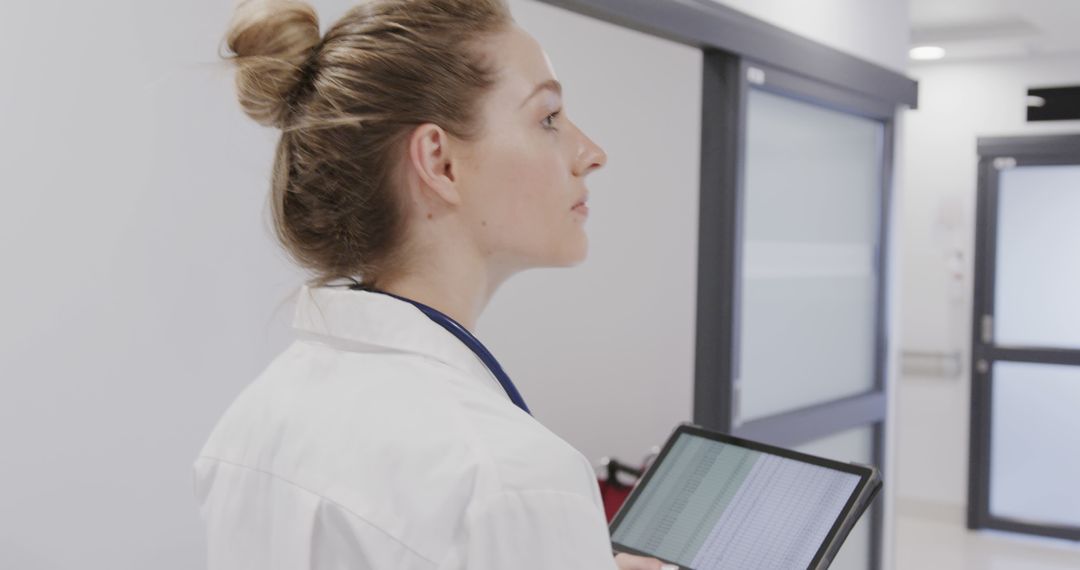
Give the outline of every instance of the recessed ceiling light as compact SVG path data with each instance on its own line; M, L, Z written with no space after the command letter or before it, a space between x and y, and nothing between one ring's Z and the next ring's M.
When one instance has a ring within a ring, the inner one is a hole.
M918 46L911 49L909 53L910 58L914 60L934 60L941 59L945 56L945 52L944 48L937 46Z

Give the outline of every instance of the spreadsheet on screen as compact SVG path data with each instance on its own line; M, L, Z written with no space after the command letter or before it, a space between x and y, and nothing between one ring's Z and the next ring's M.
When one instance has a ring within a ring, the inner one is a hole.
M676 440L612 535L612 541L697 570L717 570L755 568L807 568L860 481L858 475L683 433Z

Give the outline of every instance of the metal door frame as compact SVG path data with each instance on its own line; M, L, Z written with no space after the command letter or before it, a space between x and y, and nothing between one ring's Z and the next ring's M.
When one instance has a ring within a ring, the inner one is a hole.
M968 500L967 527L973 529L987 528L1080 541L1080 527L1043 525L995 516L990 511L991 447L993 371L995 362L1018 362L1080 366L1080 348L1073 349L1003 346L994 342L994 311L1000 180L1000 171L1023 166L1080 165L1080 134L978 138L979 157L976 214L974 293L972 319L971 404L969 447Z

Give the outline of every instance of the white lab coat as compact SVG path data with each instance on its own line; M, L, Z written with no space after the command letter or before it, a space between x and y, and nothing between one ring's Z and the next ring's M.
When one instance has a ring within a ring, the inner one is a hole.
M304 287L298 295L294 323L297 339L240 393L218 422L193 466L194 491L207 532L209 570L450 570L611 570L616 569L599 491L591 464L583 455L515 405L481 361L464 344L409 303L385 295L339 287Z

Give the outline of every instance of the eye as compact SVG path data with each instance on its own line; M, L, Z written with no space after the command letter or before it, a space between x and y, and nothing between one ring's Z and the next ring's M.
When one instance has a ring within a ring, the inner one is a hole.
M547 126L553 124L554 119L561 113L561 110L553 113L545 117L544 128L548 130L557 131L558 129L553 126ZM550 118L551 122L547 122Z

